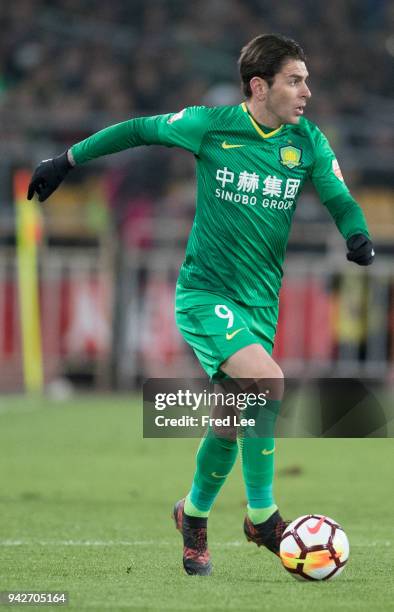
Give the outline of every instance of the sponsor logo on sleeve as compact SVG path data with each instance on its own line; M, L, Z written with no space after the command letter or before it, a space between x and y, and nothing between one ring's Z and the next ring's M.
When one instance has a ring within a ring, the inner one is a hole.
M333 159L332 162L332 168L334 173L337 178L343 182L344 182L344 179L338 162L337 159Z
M183 116L186 109L185 107L184 109L183 109L177 113L172 115L167 121L167 124L171 124L176 121L181 119Z

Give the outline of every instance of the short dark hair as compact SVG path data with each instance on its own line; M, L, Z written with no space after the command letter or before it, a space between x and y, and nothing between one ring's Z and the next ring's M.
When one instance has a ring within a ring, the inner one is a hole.
M250 86L250 79L257 75L267 81L270 88L275 76L281 69L286 59L294 59L306 62L306 57L304 51L296 41L278 34L264 34L256 37L249 42L242 48L238 62L239 69L242 83L243 91L246 97L250 97L252 93Z

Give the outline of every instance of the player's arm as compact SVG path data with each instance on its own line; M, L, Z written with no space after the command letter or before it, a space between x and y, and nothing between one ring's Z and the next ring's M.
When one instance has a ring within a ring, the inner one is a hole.
M361 265L370 265L373 261L375 255L364 214L361 208L351 195L343 179L337 159L329 144L327 139L317 128L313 138L314 144L315 158L311 173L311 178L321 200L332 216L340 232L345 239L348 250L347 259Z
M136 146L157 144L168 146L179 146L198 155L204 135L208 128L210 116L212 109L205 107L188 107L177 113L132 119L106 128L92 135L86 139L72 146L69 150L54 158L42 161L35 170L28 189L28 199L32 199L36 192L40 202L45 201L57 188L73 167L102 156L119 152Z

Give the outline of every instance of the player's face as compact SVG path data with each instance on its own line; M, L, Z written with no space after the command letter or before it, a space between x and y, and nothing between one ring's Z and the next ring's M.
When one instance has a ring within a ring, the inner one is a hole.
M265 104L267 111L275 117L279 124L289 123L292 124L297 124L304 111L307 101L311 97L311 93L306 83L307 78L309 76L304 62L299 60L295 60L289 59L282 67L280 71L275 75L273 85L267 90Z

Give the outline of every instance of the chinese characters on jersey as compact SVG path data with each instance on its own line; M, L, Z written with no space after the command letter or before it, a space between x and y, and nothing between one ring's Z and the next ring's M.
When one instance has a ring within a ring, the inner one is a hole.
M263 196L267 196L262 201L262 205L265 207L289 209L292 206L297 195L301 183L301 179L289 178L285 180L273 175L268 175L262 181L260 176L254 172L242 171L237 175L225 166L217 170L216 174L216 178L223 190L217 189L215 195L220 198L229 201L240 202L244 204L249 204L254 205L258 202L256 196L260 189ZM238 193L224 189L229 185L235 185ZM276 198L283 199L283 201L269 200L269 198ZM248 197L246 194L252 194Z

